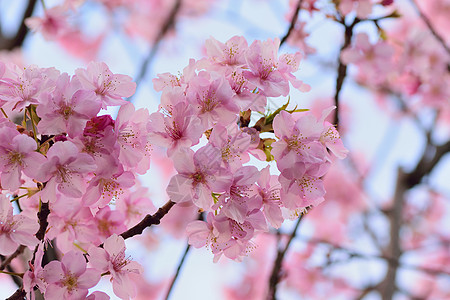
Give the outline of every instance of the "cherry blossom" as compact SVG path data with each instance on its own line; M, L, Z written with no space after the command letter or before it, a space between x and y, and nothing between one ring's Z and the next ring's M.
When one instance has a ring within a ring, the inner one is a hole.
M81 197L85 191L86 187L84 176L95 170L95 166L94 161L90 155L84 153L80 153L74 143L67 141L63 142L56 142L47 153L47 160L40 168L40 174L35 178L42 182L47 182L42 194L42 201L46 202L50 201L51 202L56 200L56 190L68 197Z
M88 289L96 285L100 278L100 272L94 269L86 267L86 261L82 254L79 252L70 251L64 255L61 261L52 261L45 266L43 272L45 281L48 285L45 291L45 295L46 299L78 299L85 298L88 293Z
M175 154L173 160L178 174L172 177L167 188L167 192L172 201L179 203L180 202L192 201L199 207L208 211L212 204L211 192L219 193L228 191L231 185L231 176L225 169L220 167L221 155L219 150L211 145L208 145L195 152L189 149Z
M104 247L103 248L94 247L89 250L89 259L92 266L98 270L104 272L109 272L110 275L114 293L121 299L129 299L135 297L136 293L135 287L129 277L129 273L143 273L143 268L139 264L133 261L128 257L125 256L125 243L123 238L113 233L104 243Z
M76 76L84 88L95 92L102 102L102 108L112 105L121 105L126 103L121 97L129 97L133 95L136 89L136 85L129 76L120 74L113 74L105 63L101 62L92 62L88 64L87 69L77 69L75 72Z
M38 231L39 225L36 221L21 214L13 215L13 208L8 198L4 195L0 193L0 254L5 255L10 255L17 249L19 245L26 245L24 246L32 247L36 245L38 241L34 235Z
M53 40L65 34L69 29L69 25L67 21L67 7L63 5L61 6L55 6L51 8L44 10L44 17L35 17L27 18L25 21L26 24L31 30L40 32L46 40Z
M0 161L1 183L2 187L11 191L15 191L20 187L23 182L21 179L21 173L24 172L27 176L34 177L41 164L45 163L45 157L41 154L35 152L37 145L35 141L30 137L23 134L19 134L15 129L6 126L1 128L0 129Z

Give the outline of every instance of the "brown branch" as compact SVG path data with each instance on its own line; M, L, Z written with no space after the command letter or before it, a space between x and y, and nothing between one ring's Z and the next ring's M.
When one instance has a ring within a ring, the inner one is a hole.
M37 238L41 241L43 241L45 236L46 231L48 226L48 222L47 218L50 213L49 206L48 202L46 203L41 203L41 207L37 214L40 226L40 227L37 233L35 234ZM19 288L9 299L23 299L25 296L25 292L23 291L22 282L19 286ZM31 262L34 263L36 253L38 246L39 245L37 245L34 252L32 257ZM9 267L9 265L6 266Z
M15 293L5 300L21 300L25 299L26 295L26 292L22 289L18 289Z
M281 39L280 43L280 47L286 42L291 33L294 28L296 23L297 23L297 19L300 11L303 0L299 0L296 7L287 32L286 33Z
M339 98L342 87L347 74L347 65L341 60L341 55L344 50L350 46L353 35L353 30L355 25L362 21L356 17L352 24L349 25L345 24L344 18L340 23L345 27L344 42L341 48L338 57L338 75L336 81L336 85L334 99L335 106L336 106L333 124L335 124L337 130L339 127Z
M162 26L160 30L153 43L153 46L150 51L148 55L143 62L140 69L139 73L135 82L137 86L136 89L140 86L139 84L145 77L148 69L155 56L159 49L162 40L169 30L175 26L175 20L178 13L181 7L181 0L176 0L176 1L166 20ZM128 101L131 101L133 96L128 98ZM136 91L134 95L138 92Z
M165 205L158 209L156 213L152 215L148 214L143 220L133 227L122 233L121 236L125 239L127 239L136 235L142 234L142 233L146 228L151 226L160 224L161 219L166 215L175 204L176 203L169 200Z
M40 227L37 233L36 232L36 236L40 241L44 240L45 234L48 226L48 222L47 218L50 213L48 201L47 203L43 203L41 204L41 208L39 212L37 214L40 226Z
M435 30L428 17L422 12L417 3L415 0L411 0L411 2L414 7L430 31L433 35L439 42L443 47L450 56L450 49L440 34Z
M406 183L408 188L411 188L420 183L423 177L429 175L434 168L439 162L444 155L450 152L450 140L445 143L439 146L428 145L423 154L421 159L414 170L406 174ZM434 154L430 159L430 152L433 153L434 151Z
M285 246L282 250L278 250L276 259L274 263L269 281L269 286L267 300L275 300L276 296L277 286L281 278L282 263L286 253L292 241L296 237L296 232L301 222L305 215L301 215L298 220Z
M396 189L394 194L393 205L389 210L387 215L390 225L390 241L386 250L387 254L394 262L398 262L402 254L400 232L402 225L402 216L404 204L404 197L407 190L407 186L405 182L406 177L404 172L399 167L397 178ZM387 272L384 278L381 282L379 291L383 300L392 299L396 289L396 282L398 263L389 263Z
M190 248L190 244L187 244L186 248L180 261L177 268L167 292L165 299L168 300L173 289L175 283L180 273L182 267L189 252ZM204 212L200 213L199 212L197 220L203 220L204 218Z
M190 249L190 244L187 244L187 245L184 252L182 257L178 265L177 269L173 278L170 285L165 298L163 299L167 300L169 299L171 292L180 272L181 268L183 265L186 257Z
M27 246L21 245L16 249L17 250L8 257L4 260L0 266L0 270L4 270L7 266L8 265L10 264L12 260L22 253L26 247Z
M343 261L348 261L349 258L374 259L384 260L388 265L417 271L426 273L432 275L441 275L450 276L449 272L445 270L430 268L412 264L403 263L398 259L391 257L387 255L367 254L358 252L335 244L326 240L314 238L305 238L300 236L304 242L308 243L317 244L324 244L331 247L333 250L337 250L342 251L349 256ZM328 263L337 263L342 262L341 260L335 260ZM378 288L380 284L376 284L377 288Z
M29 0L20 24L19 28L16 33L14 37L11 38L5 37L1 34L0 37L0 50L12 50L15 48L21 47L23 43L28 32L28 28L25 24L25 19L29 18L32 14L35 6L37 2L37 0Z

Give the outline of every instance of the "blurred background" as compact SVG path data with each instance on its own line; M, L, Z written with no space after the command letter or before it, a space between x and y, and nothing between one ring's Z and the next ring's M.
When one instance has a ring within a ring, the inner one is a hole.
M189 62L189 58L200 59L205 53L204 42L211 37L223 42L236 35L244 36L248 41L288 37L279 53L302 52L303 58L296 76L311 86L311 92L303 93L291 90L291 105L309 109L319 116L323 108L339 103L339 131L350 154L345 160L336 162L325 179L327 193L324 202L304 216L283 261L277 294L279 299L450 299L450 155L450 50L450 2L445 0L378 1L366 0L115 0L70 1L0 0L0 60L24 66L54 67L70 74L90 61L103 61L116 73L128 74L138 83L136 94L130 99L138 108L145 107L154 113L158 108L160 93L154 92L152 80L159 73L179 74ZM145 275L134 279L138 287L138 299L165 299L182 256L187 252L169 299L266 299L269 279L277 253L284 246L294 227L294 222L286 221L281 228L259 236L254 251L241 263L222 258L217 264L212 262L213 256L208 249L188 249L184 228L189 221L198 218L195 208L175 206L159 225L152 227L141 236L127 240L128 254L145 267ZM154 149L150 171L139 179L156 209L168 200L165 188L174 171L164 149ZM62 7L64 17L56 32L31 31L22 23L29 17L42 17L51 10ZM17 288L10 276L0 273L0 299L10 296ZM271 99L268 106L272 111L284 104L287 99ZM107 282L102 281L92 290L104 290L115 300Z

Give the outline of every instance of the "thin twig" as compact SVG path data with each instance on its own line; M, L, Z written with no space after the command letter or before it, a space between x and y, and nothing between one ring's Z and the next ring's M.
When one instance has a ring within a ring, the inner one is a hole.
M286 33L281 39L280 43L280 47L284 44L290 35L295 26L296 22L297 24L297 19L300 11L303 0L299 0L296 7L287 32Z
M175 20L179 10L181 6L181 0L176 0L174 5L161 29L155 39L152 47L149 53L145 59L142 64L138 75L136 78L136 91L134 95L136 95L138 89L140 85L140 83L145 77L150 65L159 49L162 40L169 30L175 26ZM127 99L131 102L133 95Z
M10 38L3 36L0 32L0 50L12 50L15 48L21 47L29 30L24 21L31 16L35 7L37 0L29 0L18 29L14 37Z
M165 205L158 209L156 213L152 215L148 214L143 220L133 227L122 233L121 236L125 239L127 239L136 235L142 234L143 230L153 225L157 225L160 224L161 219L166 215L175 204L176 203L169 200Z
M277 252L277 256L273 267L269 281L269 287L267 299L274 300L276 299L277 286L280 280L281 276L282 263L286 253L292 241L296 235L296 232L301 222L305 215L301 215L298 220L291 234L290 235L285 247Z
M342 260L334 260L330 263L336 263L349 261L349 258L372 259L382 260L387 262L389 266L394 266L398 268L402 268L426 273L432 275L441 275L450 276L449 272L445 270L431 268L418 265L403 263L400 260L400 259L381 254L373 254L361 253L335 244L329 241L322 239L299 236L300 240L306 243L313 244L322 244L326 245L330 247L334 250L338 250L345 253L349 256Z
M27 246L21 245L16 249L17 250L8 257L4 260L0 266L0 270L4 270L6 267L6 266L10 264L12 260L22 253L26 247Z
M411 2L414 7L420 16L422 20L423 20L430 31L433 35L439 42L450 56L450 49L440 34L435 30L428 17L422 12L417 3L415 0L411 0Z
M166 295L165 299L168 300L173 289L173 287L177 279L181 269L183 265L188 253L190 249L190 244L187 244L186 248L180 261L177 268L176 273L175 273L168 290Z
M336 85L334 99L334 103L336 107L335 112L333 124L335 124L337 130L339 127L339 98L342 87L347 74L347 65L341 60L341 55L344 50L350 46L353 35L353 30L354 26L360 22L360 19L356 18L355 19L352 24L349 25L345 24L345 19L342 20L341 23L345 28L344 43L341 48L338 57L338 75L336 81Z
M170 285L165 298L167 300L169 299L171 292L178 277L181 269L185 261L187 255L190 249L190 245L188 243L187 245L184 252L182 257L179 263L175 274ZM204 218L204 211L203 213L199 213L198 216L197 220L203 220Z

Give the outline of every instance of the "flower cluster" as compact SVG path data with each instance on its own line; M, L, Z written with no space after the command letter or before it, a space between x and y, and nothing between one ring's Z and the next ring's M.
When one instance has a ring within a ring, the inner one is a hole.
M37 214L45 203L49 209L48 227L45 233L45 240L55 240L59 250L65 254L62 262L53 262L44 268L44 276L33 274L32 278L41 278L45 284L30 283L29 290L36 284L48 299L78 298L87 293L87 289L98 283L100 272L94 276L85 267L86 263L79 250L98 246L114 234L119 234L125 231L130 223L135 222L137 214L130 214L130 208L143 190L135 188L136 175L145 173L149 167L150 144L147 129L149 114L146 109L135 110L134 105L122 99L132 95L136 87L129 76L112 73L104 63L90 63L86 69L76 69L74 77L53 68L41 68L34 66L23 68L0 62L0 105L2 112L0 119L0 175L2 192L1 196L0 255L10 255L21 245L35 247L39 242L35 235L40 230ZM107 114L100 114L102 109L119 104L120 108L116 119ZM129 290L120 278L118 286L113 289L121 298L128 299L120 290ZM22 125L13 124L17 111L24 114ZM13 205L9 201L19 203L22 210L19 214L13 215ZM138 211L139 219L150 211ZM32 268L36 273L40 266L35 262Z
M261 119L250 127L252 112L264 112L268 97L288 96L291 85L301 91L308 91L309 87L292 74L299 69L301 53L278 55L279 40L255 41L249 46L244 38L235 36L223 44L212 38L206 42L207 57L198 61L192 60L179 77L168 73L161 74L154 81L155 89L162 91L160 111L150 116L150 132L152 143L168 148L167 153L173 161L177 174L171 178L167 191L171 200L177 203L194 204L201 211L207 212L207 221L194 221L187 226L190 243L197 247L208 246L215 255L215 261L223 254L228 258L239 260L253 247L252 238L259 232L266 231L268 224L278 228L284 220L282 209L287 209L289 215L297 215L306 208L320 203L325 193L321 179L327 171L333 157L344 158L347 151L344 147L337 131L331 124L324 121L331 109L326 111L319 121L308 112L286 111L287 106ZM280 176L271 175L268 164L261 172L254 166L247 165L251 156L264 161L276 160ZM271 133L273 138L261 138L261 133ZM200 139L205 132L207 139Z
M253 246L253 239L258 232L268 231L268 225L279 228L286 217L296 216L321 202L325 193L322 180L334 158L344 158L347 152L334 126L324 120L333 108L326 109L319 120L305 110L287 110L287 103L274 112L265 114L268 98L288 96L291 86L305 93L310 87L294 76L299 67L301 53L278 55L279 40L256 41L249 45L243 37L233 37L224 44L211 38L206 43L207 57L197 61L192 59L179 77L166 73L154 79L155 90L162 91L160 110L150 115L146 109L137 109L123 98L134 94L136 86L127 75L113 74L105 64L93 62L84 69L77 69L72 77L53 68L21 67L0 62L0 107L3 114L0 118L1 206L0 254L9 255L20 245L36 247L34 257L25 276L25 290L30 293L36 285L48 299L83 298L102 276L111 276L114 293L124 300L133 296L133 286L127 274L142 272L141 267L125 256L125 243L121 235L152 209L152 204L145 201L137 177L149 170L151 145L164 147L177 172L170 180L166 190L171 201L195 206L207 214L206 221L200 220L190 223L187 228L190 243L197 247L207 245L218 260L222 255L240 261ZM54 240L58 249L64 255L61 262L55 261L41 267L44 240ZM115 119L103 110L111 106L120 106ZM42 228L42 210L44 206L48 211L48 228ZM13 124L13 115L18 112L24 115L22 125ZM10 201L19 203L22 211L15 216ZM94 292L88 299L104 299L106 295ZM250 164L251 159L258 161L261 170ZM257 112L265 116L253 121Z

